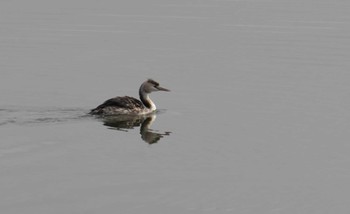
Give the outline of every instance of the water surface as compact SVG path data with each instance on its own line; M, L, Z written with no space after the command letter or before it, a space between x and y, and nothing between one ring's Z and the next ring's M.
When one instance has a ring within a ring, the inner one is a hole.
M310 1L245 0L237 1L136 1L126 2L105 1L97 3L78 0L50 2L37 0L33 1L4 1L0 3L0 138L0 209L2 213L242 213L346 213L349 209L349 172L350 153L348 128L350 124L349 106L350 4L346 0L328 1ZM109 120L88 116L87 112L109 98L120 95L136 96L139 85L147 78L154 78L172 93L155 93L151 95L160 111L149 118L137 118L133 121Z

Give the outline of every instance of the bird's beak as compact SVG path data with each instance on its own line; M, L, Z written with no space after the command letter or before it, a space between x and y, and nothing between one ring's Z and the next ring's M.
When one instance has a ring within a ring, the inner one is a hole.
M160 91L165 91L169 92L170 90L159 86L155 87Z

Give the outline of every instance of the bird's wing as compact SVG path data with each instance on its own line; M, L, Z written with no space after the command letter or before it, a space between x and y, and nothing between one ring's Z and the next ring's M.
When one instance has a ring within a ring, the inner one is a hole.
M140 101L135 98L127 96L123 96L125 97L117 97L106 100L103 104L99 105L96 109L99 109L107 107L113 107L111 106L118 107L127 109L142 108L143 108L143 105Z

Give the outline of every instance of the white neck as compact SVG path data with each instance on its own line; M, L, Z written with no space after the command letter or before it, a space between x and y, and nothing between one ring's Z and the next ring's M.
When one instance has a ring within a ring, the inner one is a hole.
M146 108L152 111L156 110L156 106L152 100L150 99L149 94L144 92L140 90L140 94L139 92L140 98L142 102Z
M149 94L146 94L145 99L150 105L152 107L148 108L153 111L156 110L156 106L152 100L150 99Z

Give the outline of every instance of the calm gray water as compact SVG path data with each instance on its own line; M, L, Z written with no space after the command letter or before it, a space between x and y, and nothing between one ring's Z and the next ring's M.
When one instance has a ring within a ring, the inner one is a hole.
M0 136L0 212L8 214L28 213L177 213L291 213L348 213L350 209L350 135L348 130L350 126L350 71L350 2L346 0L294 1L263 0L143 1L103 1L63 0L54 2L37 0L29 1L20 0L0 2ZM155 93L151 96L161 111L151 117L127 123L123 121L108 121L85 115L89 110L109 98L120 95L136 96L139 85L147 78L153 78L172 91L168 93Z

